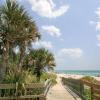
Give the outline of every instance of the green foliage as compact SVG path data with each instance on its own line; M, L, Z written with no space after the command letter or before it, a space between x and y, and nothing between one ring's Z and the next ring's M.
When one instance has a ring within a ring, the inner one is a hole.
M9 68L7 73L5 77L3 82L8 83L16 83L23 84L21 83L27 84L36 82L36 76L31 73L31 72L23 70L22 72L19 72L17 67L15 66L12 67L11 65L10 68Z
M83 80L91 82L96 82L96 79L93 77L89 76L85 76L82 78L80 79Z
M17 43L23 41L33 39L37 39L35 38L39 36L37 35L41 35L38 32L37 28L34 21L32 21L31 17L27 13L24 8L24 7L19 5L16 1L8 0L6 0L6 4L5 4L0 7L0 11L1 15L0 13L1 23L1 28L2 32L5 32L1 35L7 40L9 40L9 41L14 43L17 42ZM7 36L4 36L5 35Z
M14 61L14 59L15 58L17 64L16 64L21 70L22 68L23 63L26 53L26 47L33 41L35 41L40 38L40 33L38 31L37 27L35 23L23 7L24 6L19 5L16 0L6 0L4 4L2 5L0 5L0 41L1 39L0 48L2 45L2 50L1 49L0 51L2 51L1 55L2 55L2 70L4 70L4 74L6 74L6 68L9 67L8 64L10 61ZM11 54L13 50L13 47L17 47L15 46L19 46L20 51L19 56L18 58L14 57L14 56L16 55L12 54ZM13 60L11 60L11 56L13 55ZM4 78L4 75L1 77Z
M41 81L43 81L43 82L50 78L48 74L49 73L44 73L46 72L42 73L41 77Z
M41 81L43 81L43 82L47 80L47 79L51 79L52 81L53 86L54 85L58 82L56 81L57 75L53 73L43 73L41 76Z
M86 100L91 100L91 90L89 89L84 89L84 95L86 98Z
M39 78L39 83L40 81L40 75L42 80L44 83L46 79L51 79L54 85L56 82L56 75L51 73L43 73L46 72L48 70L53 70L55 65L55 60L53 54L44 48L37 49L32 51L30 51L29 55L24 51L26 51L26 47L30 46L31 42L33 42L40 38L40 34L35 23L32 19L27 13L23 7L18 4L16 0L6 0L4 4L2 5L0 5L0 41L0 61L2 64L1 68L0 66L0 71L3 71L4 75L1 72L0 74L2 74L2 83L12 83L16 84L18 92L17 96L18 95L20 95L22 91L24 94L25 90L25 84L28 84L37 82L37 78ZM19 47L19 51L20 51L17 55L14 51L13 48L18 46ZM42 88L41 91L37 89L36 91L34 88L33 92L37 94L44 90ZM15 90L11 90L14 92L15 94ZM8 93L9 95L12 93Z
M43 72L47 71L48 70L53 70L55 66L55 60L53 54L44 48L40 48L38 49L30 50L30 52L26 58L24 64L24 65L26 69L30 69L33 73L34 74L37 76L38 80L40 80L40 78Z

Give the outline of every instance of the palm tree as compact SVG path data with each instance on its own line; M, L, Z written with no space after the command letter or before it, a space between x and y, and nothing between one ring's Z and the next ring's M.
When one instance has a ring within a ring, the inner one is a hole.
M53 54L49 52L49 51L44 48L39 48L41 49L37 49L31 50L26 60L27 64L26 65L28 68L33 66L34 70L34 75L35 73L38 79L39 81L40 79L40 77L43 71L44 71L52 69L52 71L55 65L55 60Z
M5 74L5 69L7 68L9 64L8 65L9 59L9 52L10 48L12 48L14 43L14 45L19 45L20 49L20 56L18 66L20 70L21 68L24 60L25 50L27 45L32 41L34 41L38 38L40 38L40 34L37 29L35 22L29 17L27 13L22 6L19 5L16 1L12 0L6 0L6 3L0 7L0 37L2 40L2 44L1 44L3 48L2 49L2 68L1 68Z
M54 70L55 65L56 67L54 55L50 52L47 52L46 65L48 70Z

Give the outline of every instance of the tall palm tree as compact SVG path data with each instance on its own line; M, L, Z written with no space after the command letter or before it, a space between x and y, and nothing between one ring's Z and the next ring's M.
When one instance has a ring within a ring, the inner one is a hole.
M2 49L3 53L2 54L2 66L1 70L3 68L4 70L3 71L4 73L6 68L7 68L9 64L8 65L9 57L9 51L13 44L21 46L20 47L20 56L19 60L18 67L21 68L24 60L25 50L26 46L32 41L34 41L38 38L40 38L40 34L37 29L35 22L32 20L23 7L19 5L16 1L12 0L6 0L6 3L0 7L0 37L2 40L2 44L1 44L3 48Z
M49 52L49 51L44 48L38 48L40 49L31 50L27 58L27 65L25 66L32 67L33 65L34 69L34 75L35 73L38 79L39 81L40 79L40 77L43 71L46 71L48 68L48 70L52 69L52 71L55 65L55 60L53 54Z

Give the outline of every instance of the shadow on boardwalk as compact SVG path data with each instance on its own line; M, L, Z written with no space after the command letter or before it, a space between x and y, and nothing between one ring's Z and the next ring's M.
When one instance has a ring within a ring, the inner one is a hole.
M61 82L61 80L59 76L57 78L57 84L50 89L47 95L47 100L75 100L73 96L65 89Z

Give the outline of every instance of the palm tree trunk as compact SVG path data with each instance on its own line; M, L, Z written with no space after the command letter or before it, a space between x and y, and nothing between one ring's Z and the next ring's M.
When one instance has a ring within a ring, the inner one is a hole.
M22 68L25 56L25 51L26 49L25 44L22 44L20 47L20 55L18 65L18 69L21 70Z
M0 69L0 75L1 77L0 76L1 80L3 80L6 73L7 69L9 65L9 42L7 40L3 49L2 59L2 63Z
M36 75L37 79L37 81L40 81L41 73L41 69L39 65L37 63L35 70ZM38 63L39 63L39 62L38 61Z

